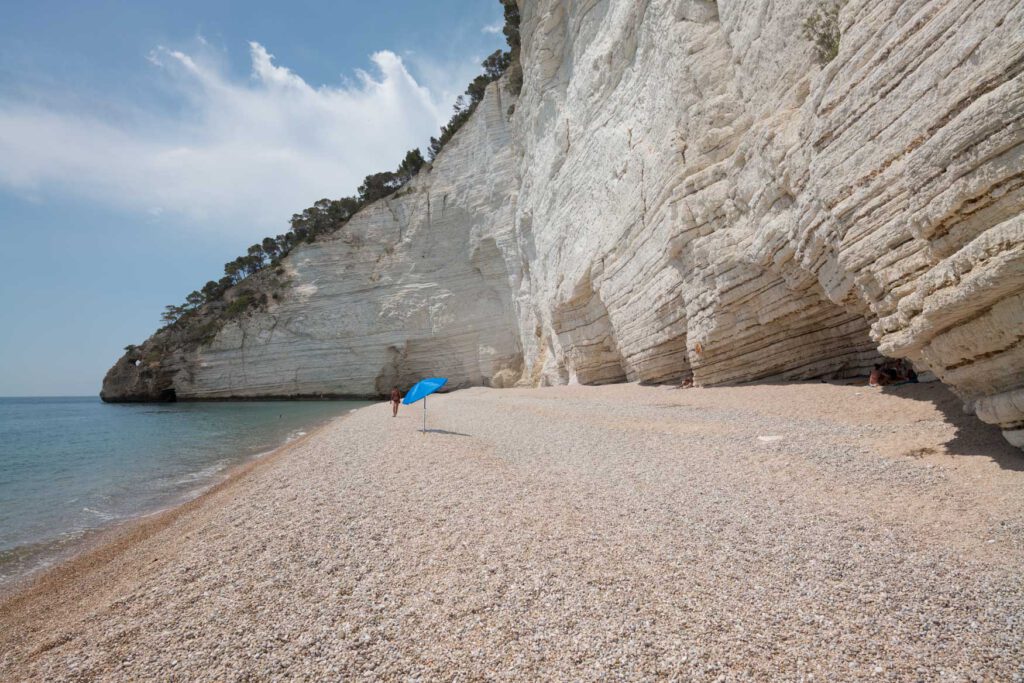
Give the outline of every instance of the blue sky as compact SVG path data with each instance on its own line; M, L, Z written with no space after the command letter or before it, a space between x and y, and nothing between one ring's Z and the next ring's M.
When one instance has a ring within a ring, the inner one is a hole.
M7 2L0 23L0 230L6 263L0 281L0 395L86 395L98 393L103 374L129 343L139 343L156 329L162 308L221 274L222 265L261 237L286 231L289 216L320 198L350 195L366 173L394 168L407 148L422 147L449 116L451 104L477 72L484 56L504 45L499 0L411 0L266 3L262 2Z

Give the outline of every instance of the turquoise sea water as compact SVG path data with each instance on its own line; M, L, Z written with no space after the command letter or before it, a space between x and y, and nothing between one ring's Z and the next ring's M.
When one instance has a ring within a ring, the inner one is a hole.
M221 478L229 467L271 450L337 416L367 403L348 401L231 402L151 404L105 404L93 397L55 398L0 398L0 588L63 555L89 531L184 502Z

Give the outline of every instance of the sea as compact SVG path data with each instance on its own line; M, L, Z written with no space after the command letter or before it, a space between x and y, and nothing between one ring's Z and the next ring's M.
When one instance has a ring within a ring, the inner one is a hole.
M97 530L186 502L224 478L229 468L265 454L333 419L369 403L352 401L268 401L143 404L106 404L93 397L0 398L0 590L14 586L18 581L74 552Z

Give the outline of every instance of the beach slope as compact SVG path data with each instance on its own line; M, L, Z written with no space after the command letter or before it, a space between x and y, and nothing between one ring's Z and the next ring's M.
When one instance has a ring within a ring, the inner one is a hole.
M385 403L362 409L291 445L184 508L141 523L111 543L58 569L0 605L0 680L522 679L808 680L1011 680L1022 673L1021 627L1024 616L1024 459L991 428L961 415L958 401L937 385L878 390L823 383L683 390L625 385L518 390L472 389L430 399L429 433L421 434L419 404L392 419Z

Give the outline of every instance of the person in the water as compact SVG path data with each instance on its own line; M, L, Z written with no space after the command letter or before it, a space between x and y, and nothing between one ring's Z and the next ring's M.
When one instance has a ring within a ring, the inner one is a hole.
M391 400L393 411L393 417L396 417L401 399L401 394L397 386L394 386L391 392L390 400Z

